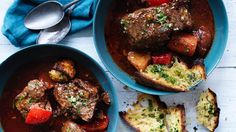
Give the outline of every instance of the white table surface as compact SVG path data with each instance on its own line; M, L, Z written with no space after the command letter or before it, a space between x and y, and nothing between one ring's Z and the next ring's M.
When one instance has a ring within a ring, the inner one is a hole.
M195 106L198 99L200 93L205 89L210 88L215 91L218 97L218 102L220 109L221 107L220 122L218 127L215 132L236 132L236 43L236 4L236 0L223 0L225 4L227 10L229 21L229 37L227 47L222 60L212 74L208 77L207 81L202 83L197 87L195 91L168 96L162 96L161 99L166 102L168 106L172 106L176 104L184 104L186 108L187 128L189 132L195 131L193 129L194 125L198 128L198 132L203 132L207 130L197 123L195 117ZM69 36L64 40L61 43L81 50L88 54L103 66L97 54L93 43L92 28L90 27L83 31ZM130 89L124 89L124 85L111 76L114 85L118 93L119 101L119 110L121 111L127 109L127 103L131 103L136 100L136 96L138 92ZM8 57L19 50L21 48L17 48L11 45L7 38L0 33L0 63ZM5 0L1 1L0 8L0 26L2 25L5 13L8 7L9 7L13 0ZM127 132L129 131L122 122L119 122L117 132ZM108 74L110 73L104 68Z

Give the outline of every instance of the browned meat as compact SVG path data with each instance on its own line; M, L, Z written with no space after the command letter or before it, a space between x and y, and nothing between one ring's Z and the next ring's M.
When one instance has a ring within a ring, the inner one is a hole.
M49 75L52 80L58 82L66 82L74 78L76 73L75 66L74 67L74 62L70 60L63 60L56 62L57 63L53 66L53 70L49 71Z
M170 4L173 6L178 8L182 7L189 8L189 6L190 0L172 0Z
M85 132L85 130L84 130L78 126L75 122L69 121L67 121L63 123L62 132Z
M200 56L202 57L206 56L206 52L207 54L208 52L211 47L212 41L212 37L210 32L209 29L203 26L201 26L198 30L194 32L194 34L197 38L198 37L199 42L198 43L197 50Z
M108 93L107 92L103 92L105 93L102 93L101 98L102 96L102 100L105 104L109 105L111 101Z
M23 117L26 117L29 111L32 106L36 106L36 105L40 107L41 108L46 109L51 111L52 109L50 103L45 95L45 90L47 90L49 86L48 84L38 80L31 80L28 84L23 90L21 93L16 96L15 101L15 105L18 110L19 110Z
M98 91L99 87L97 86L95 86L88 82L80 79L76 79L71 82L67 84L58 84L56 85L54 90L54 94L56 101L60 104L60 108L62 112L64 115L73 119L78 119L79 117L85 121L89 121L93 116L94 114L94 110L99 98Z
M175 1L168 4L162 4L161 6L157 7L152 7L140 9L132 13L128 14L123 17L122 18L120 22L123 29L123 32L127 34L130 45L134 48L158 48L163 45L165 41L169 40L170 35L173 31L177 31L186 29L190 29L192 26L192 21L190 13L188 9L188 5L189 1L183 0L179 1L177 0L173 0Z
M89 94L93 95L91 96L96 96L98 93L99 87L97 86L95 86L87 81L79 79L74 79L72 82L79 87L83 88L84 89L89 92Z

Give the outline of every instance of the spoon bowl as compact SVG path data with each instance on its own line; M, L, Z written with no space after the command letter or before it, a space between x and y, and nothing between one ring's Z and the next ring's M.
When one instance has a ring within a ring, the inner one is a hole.
M36 7L31 11L30 12L26 17L24 22L26 27L30 29L35 30L45 29L53 26L59 23L63 18L65 14L62 6L60 3L56 2L52 1L54 2L46 2Z
M56 25L52 27L41 31L38 38L36 43L39 44L55 44L61 41L69 32L71 28L71 24L69 15L65 15L61 22Z
M36 42L38 44L56 44L62 40L69 32L71 28L71 25L70 16L73 11L73 10L75 7L75 5L74 5L69 8L67 13L65 14L63 19L56 25L47 29L41 30L39 34L38 38Z
M57 24L62 20L65 14L65 11L70 7L80 1L81 0L75 0L63 6L61 3L54 1L48 1L41 4L36 7L27 14L24 21L24 25L29 29L36 30L40 30L49 28L56 25Z
M71 7L71 10L70 8L67 14L66 13L63 19L56 25L50 28L42 30L40 32L36 43L39 44L56 44L62 40L69 32L71 28L70 14L71 14L74 7Z

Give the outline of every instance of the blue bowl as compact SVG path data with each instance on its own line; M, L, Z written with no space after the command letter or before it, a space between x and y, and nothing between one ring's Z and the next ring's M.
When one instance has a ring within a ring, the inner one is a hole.
M105 26L105 22L106 16L107 16L111 5L114 0L100 0L98 3L95 15L93 29L94 40L96 48L97 51L100 58L105 66L116 78L129 87L141 92L154 95L167 95L175 93L176 92L169 92L161 91L144 86L137 83L132 79L133 78L121 69L119 67L113 60L109 52L106 44L104 32ZM205 64L206 68L207 76L214 70L221 59L223 55L224 51L226 47L228 36L228 20L226 12L226 10L222 1L223 0L208 0L214 16L215 26L215 36L212 47L207 56L205 59Z
M33 60L37 60L41 58L49 57L55 57L59 58L62 57L71 58L87 68L95 75L103 89L108 92L111 98L111 104L108 111L108 115L110 120L108 128L108 132L116 132L117 125L118 119L118 101L116 93L111 81L104 70L100 67L98 63L84 53L78 50L66 46L58 45L39 45L35 46L32 46L24 49L16 53L4 61L0 66L0 97L2 94L3 90L5 87L6 83L9 79L14 73L17 69L20 66L28 62ZM0 131L2 131L1 129L0 127Z

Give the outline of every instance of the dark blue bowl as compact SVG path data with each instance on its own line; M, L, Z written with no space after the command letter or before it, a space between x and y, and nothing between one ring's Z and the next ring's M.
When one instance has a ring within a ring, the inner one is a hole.
M0 97L2 94L3 90L5 87L6 83L9 79L14 73L17 69L20 66L30 61L35 60L39 60L40 58L51 57L56 57L58 58L63 57L70 58L76 61L90 70L96 77L103 88L104 90L108 92L111 98L112 103L111 104L108 111L108 115L110 120L108 128L108 132L115 132L117 127L118 117L118 102L117 95L111 81L105 72L100 66L97 62L84 53L78 50L66 46L58 45L38 45L36 46L32 46L24 49L16 53L4 61L0 66ZM1 129L0 127L0 131L2 131Z
M149 94L158 95L164 95L173 94L173 92L167 92L161 91L144 86L137 83L132 79L133 78L121 69L119 67L113 60L110 54L109 54L105 39L104 33L105 25L105 20L110 8L111 4L114 0L100 0L98 3L95 15L93 29L94 40L97 52L98 52L100 58L105 66L116 78L129 87L141 92ZM226 11L223 3L222 0L208 0L214 16L215 26L215 37L213 43L213 45L205 60L206 71L208 76L212 71L213 71L221 59L225 50L228 37L228 21Z

